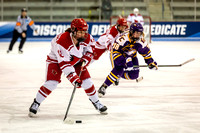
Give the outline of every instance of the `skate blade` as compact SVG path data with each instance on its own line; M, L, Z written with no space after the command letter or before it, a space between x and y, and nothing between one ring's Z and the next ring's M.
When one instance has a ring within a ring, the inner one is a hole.
M68 118L64 120L64 123L67 124L75 124L75 120L74 119L70 119Z
M137 83L143 80L143 77L140 77L136 79L136 81Z
M37 114L35 114L31 112L29 112L28 116L32 118L37 116L35 115Z
M81 124L82 122L82 120L76 120L72 118L67 118L63 121L65 125L66 124Z
M100 112L101 115L107 115L108 114L107 111L103 111L105 112Z
M99 93L98 92L98 97L101 98L104 96L103 94Z

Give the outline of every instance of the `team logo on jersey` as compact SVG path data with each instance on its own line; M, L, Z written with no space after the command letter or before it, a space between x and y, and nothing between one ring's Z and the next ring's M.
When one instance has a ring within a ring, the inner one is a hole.
M53 75L55 76L57 73L57 71L53 69L52 72Z
M61 52L61 50L58 50L58 52L59 56L63 58L64 57Z

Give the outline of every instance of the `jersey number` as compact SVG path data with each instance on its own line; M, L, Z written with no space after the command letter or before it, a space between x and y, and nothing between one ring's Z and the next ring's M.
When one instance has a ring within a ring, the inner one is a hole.
M115 43L113 45L113 49L118 50L119 48L119 44Z

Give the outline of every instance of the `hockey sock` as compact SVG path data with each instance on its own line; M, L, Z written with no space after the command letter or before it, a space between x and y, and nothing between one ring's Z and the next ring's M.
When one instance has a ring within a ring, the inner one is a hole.
M121 68L117 69L116 67L114 68L113 69L107 77L104 83L108 86L109 86L115 82L116 80L117 82L117 80L121 75L123 72L123 68Z
M132 80L137 79L139 76L139 69L137 68L133 69L135 70L129 71L124 71L124 72L121 77L125 79Z
M43 86L41 86L36 96L36 101L40 103L44 101L47 96L55 89L56 89L57 86L59 82L58 81L50 80L48 81L46 81Z
M95 89L94 85L93 85L89 88L85 89L86 94L88 95L90 100L93 102L99 101L98 100L98 96Z
M50 90L43 86L41 86L36 96L36 101L39 103L43 102L45 99L51 92Z

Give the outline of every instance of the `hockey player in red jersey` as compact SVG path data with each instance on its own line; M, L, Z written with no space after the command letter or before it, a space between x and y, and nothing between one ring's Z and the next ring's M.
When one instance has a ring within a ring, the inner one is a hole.
M51 52L48 54L46 62L47 66L46 71L46 79L45 83L41 86L30 108L29 109L29 115L30 117L35 116L40 105L45 99L57 86L61 81L61 74L64 73L70 82L78 88L83 87L90 100L98 111L103 114L106 114L107 107L105 106L99 101L98 96L93 83L92 82L90 75L87 69L87 67L90 63L93 57L93 51L91 45L94 45L95 41L91 35L87 33L88 27L88 26L84 19L80 18L76 18L78 19L74 19L71 23L71 28L67 29L66 32L60 34L53 38L51 42ZM80 72L81 68L82 62L85 62L85 67L84 65L83 70L80 77L78 76Z
M133 13L129 14L129 16L127 18L128 23L129 27L132 23L142 23L140 24L144 25L144 21L143 16L139 13L139 9L138 8L134 8L133 11Z
M108 50L111 51L112 49L112 45L115 39L116 38L122 33L124 32L127 27L128 27L127 22L125 18L119 18L116 23L117 24L113 26L106 31L106 33L102 34L98 40L97 41L95 45L94 52L94 60L98 60L101 55L106 51Z

